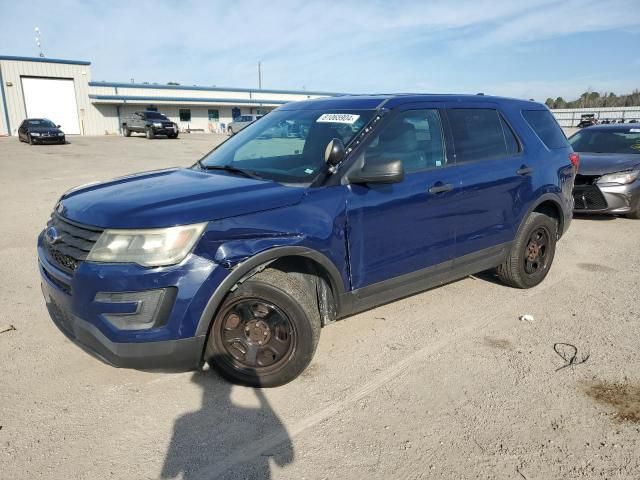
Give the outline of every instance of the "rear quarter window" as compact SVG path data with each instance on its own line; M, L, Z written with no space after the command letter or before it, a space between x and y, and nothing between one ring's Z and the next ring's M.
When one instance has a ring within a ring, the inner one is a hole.
M523 110L522 114L524 118L544 144L550 149L565 148L569 146L566 136L549 110Z

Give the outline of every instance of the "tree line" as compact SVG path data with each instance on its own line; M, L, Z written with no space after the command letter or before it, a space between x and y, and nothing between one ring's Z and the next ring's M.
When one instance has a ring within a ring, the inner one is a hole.
M555 99L548 97L545 103L548 107L553 109L576 108L616 107L640 106L640 89L635 89L632 93L623 95L617 95L612 92L605 92L601 93L592 91L587 91L581 94L578 99L571 101L565 101L561 96Z

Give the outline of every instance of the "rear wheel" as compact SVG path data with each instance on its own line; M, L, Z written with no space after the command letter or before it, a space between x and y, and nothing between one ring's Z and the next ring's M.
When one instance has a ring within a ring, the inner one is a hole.
M296 378L311 362L318 342L320 331L320 319L314 290L304 277L272 269L267 269L246 281L229 294L212 323L205 352L205 360L225 377L234 382L256 387L269 387L282 385Z
M532 212L521 228L516 239L512 245L509 255L505 262L497 268L498 277L506 284L518 288L531 288L542 282L548 273L554 258L557 238L557 224L556 220L542 213Z
M123 134L125 137L129 137L131 136L131 132L127 126L123 127Z

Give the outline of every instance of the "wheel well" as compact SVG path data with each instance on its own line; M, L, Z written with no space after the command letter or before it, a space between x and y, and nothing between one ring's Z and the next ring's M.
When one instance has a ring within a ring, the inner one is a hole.
M540 204L536 206L533 212L541 213L553 218L557 221L557 234L559 238L564 229L563 226L564 221L562 213L560 207L554 202L550 200L545 200Z
M323 326L335 320L337 316L338 307L337 302L338 295L337 288L329 273L320 263L308 258L297 256L286 256L277 259L269 264L267 268L277 269L292 275L299 275L309 283L309 288L315 289L318 307Z

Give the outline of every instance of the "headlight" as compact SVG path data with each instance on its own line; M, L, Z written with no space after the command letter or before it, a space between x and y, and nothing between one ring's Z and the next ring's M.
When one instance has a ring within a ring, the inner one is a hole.
M162 127L162 123L156 122L154 122L153 125L155 127Z
M36 132L31 132L30 134L31 136L35 136L37 137L41 135L40 133Z
M607 184L611 183L620 184L628 184L633 182L637 179L640 174L640 170L629 170L631 171L626 171L609 174L603 176L598 179L597 184Z
M122 263L134 263L144 266L162 266L175 264L180 262L188 255L206 227L207 223L196 224L158 229L134 230L106 229L101 235L87 257L87 261Z
M64 136L64 133L61 132L56 135L60 136Z

